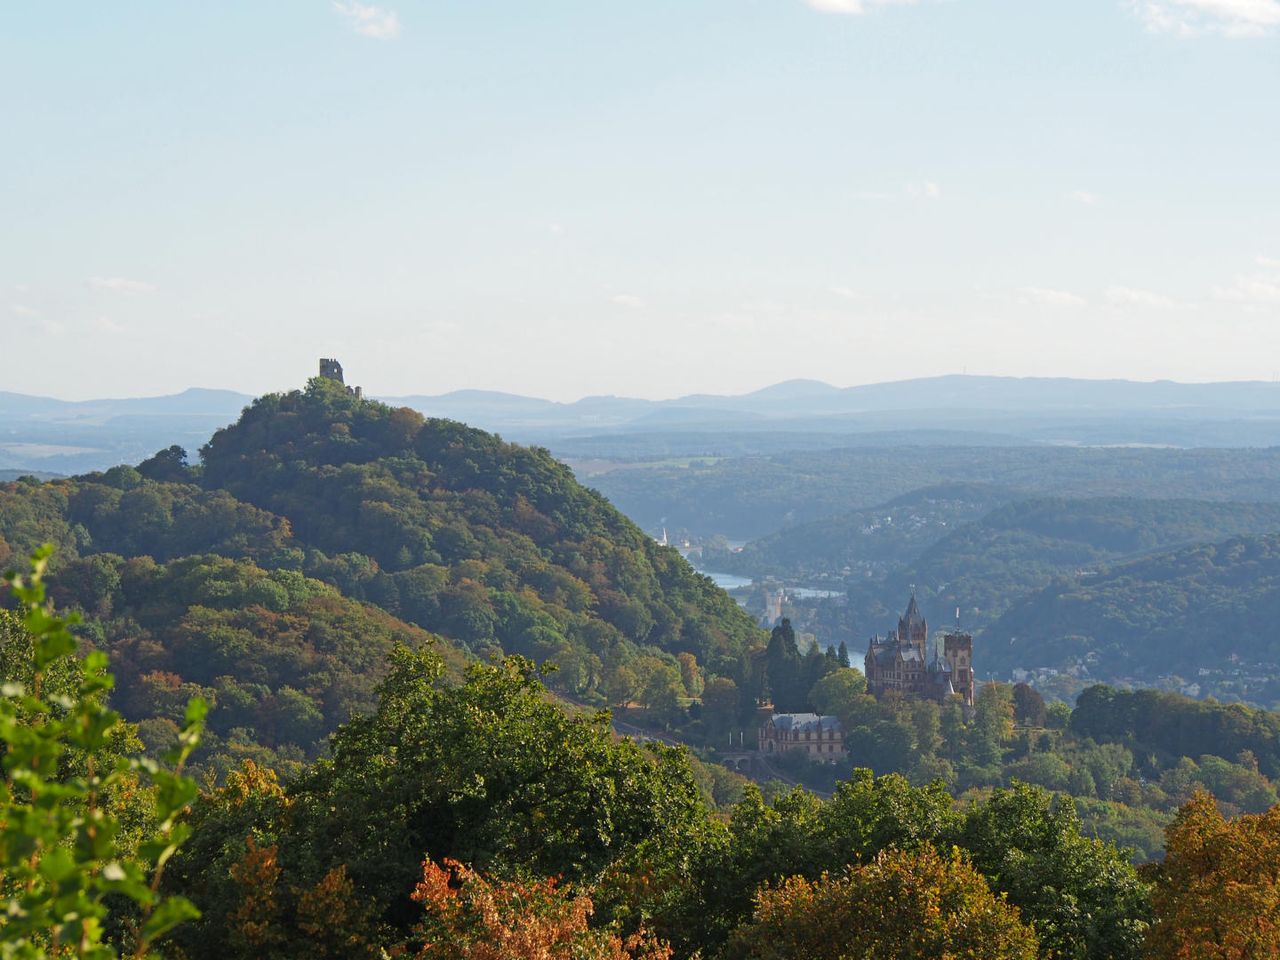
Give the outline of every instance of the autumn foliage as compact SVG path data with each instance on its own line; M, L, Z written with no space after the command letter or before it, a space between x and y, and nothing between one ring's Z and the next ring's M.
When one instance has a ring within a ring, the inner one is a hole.
M423 944L416 956L433 960L670 960L670 949L641 934L624 940L608 931L590 930L587 924L594 908L587 894L574 894L550 878L529 882L493 881L455 861L445 860L442 866L429 860L424 864L423 877L412 897L423 906L425 916L418 932Z
M1280 956L1280 805L1262 814L1224 819L1210 794L1199 792L1184 806L1167 832L1165 861L1159 872L1154 901L1157 920L1147 938L1146 949L1151 960L1245 960Z
M945 857L929 845L915 852L887 849L870 862L834 878L825 875L814 883L798 875L758 892L753 920L739 929L732 938L727 955L734 960L914 960L963 957L969 960L1035 960L1038 944L1034 931L1020 921L1017 909L997 897L958 850Z

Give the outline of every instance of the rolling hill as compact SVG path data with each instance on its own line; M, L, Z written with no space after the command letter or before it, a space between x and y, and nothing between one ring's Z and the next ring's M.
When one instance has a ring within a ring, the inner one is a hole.
M424 642L428 630L463 656L515 653L560 665L548 683L578 699L601 704L607 678L640 657L675 668L677 654L689 654L699 674L741 679L763 636L731 599L669 548L661 547L543 450L520 447L460 424L356 398L339 385L317 378L304 390L260 398L206 444L195 467L176 446L134 466L44 483L27 479L0 485L0 564L11 562L44 541L54 542L69 595L89 616L85 639L112 648L129 642L129 660L161 686L212 690L215 721L230 699L234 716L266 716L281 697L312 720L284 739L237 744L241 753L258 749L304 754L377 683L392 638ZM193 618L213 633L218 665L176 646L176 629ZM239 727L229 720L216 730L228 745ZM369 647L353 662L342 651Z

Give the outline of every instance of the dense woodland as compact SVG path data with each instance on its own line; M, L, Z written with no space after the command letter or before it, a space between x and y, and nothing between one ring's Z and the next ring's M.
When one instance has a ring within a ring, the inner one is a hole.
M40 578L15 580L0 627L5 689L0 708L8 784L0 795L10 912L4 936L46 949L53 929L62 943L105 941L121 952L192 958L378 956L593 958L917 956L1130 958L1147 946L1168 956L1205 935L1186 892L1239 875L1260 884L1254 865L1197 861L1196 845L1237 830L1270 841L1280 764L1278 715L1164 694L1090 688L1074 711L1027 686L983 685L975 708L869 697L846 647L802 649L788 622L768 634L674 551L660 547L548 456L461 426L363 401L320 379L303 391L261 399L208 443L195 465L176 447L133 467L48 483L25 478L0 487L0 562L17 568L41 541L53 544L47 595L80 622L50 620ZM841 717L850 757L834 767L783 757L754 785L716 764L720 749L770 710L821 710ZM619 739L604 706L623 724L688 746ZM885 898L903 905L886 924ZM1166 867L1136 867L1167 852Z
M645 469L615 470L593 478L591 482L645 529L686 529L701 539L718 534L737 541L763 537L792 525L824 520L889 502L923 488L958 483L988 485L1021 492L1025 496L1114 497L1252 502L1280 502L1280 447L1217 449L1168 449L1044 446L942 446L855 447L675 464L657 463Z
M1206 792L1193 793L1169 826L1165 862L1139 871L1116 847L1083 834L1074 804L1038 787L1015 784L958 806L942 786L857 770L825 801L799 788L766 802L753 787L723 816L702 799L685 751L615 738L604 712L573 716L548 699L532 664L519 658L469 667L459 682L431 649L394 648L374 712L341 725L326 756L285 781L251 760L201 792L181 770L202 732L206 711L198 698L186 709L177 747L164 764L137 761L137 733L106 705L112 680L101 652L79 661L68 624L49 613L38 568L11 583L18 610L0 613L0 648L7 683L0 710L6 779L0 797L1 880L10 904L0 937L9 955L30 957L329 958L399 956L543 960L906 958L961 956L992 960L1256 957L1280 950L1275 925L1258 922L1278 896L1273 861L1280 848L1279 808L1227 820ZM1105 708L1138 732L1149 720L1152 706L1107 695Z
M961 625L977 635L983 673L1008 679L1015 669L1039 671L1037 682L1052 695L1069 699L1092 682L1155 685L1280 707L1280 687L1270 680L1280 659L1270 628L1276 610L1274 532L1280 530L1280 504L1102 497L1018 499L1005 490L967 485L925 488L877 508L780 531L737 550L706 548L702 562L706 567L784 583L808 583L841 593L837 599L794 602L788 612L800 629L825 644L856 636L859 642L890 625L902 597L915 588L929 610L949 618L958 610Z
M453 423L357 399L330 381L316 379L305 391L259 399L234 425L216 433L194 467L176 447L133 467L46 483L26 479L0 486L0 564L24 555L45 541L57 545L58 600L85 612L85 640L128 655L122 706L130 720L168 719L180 692L209 696L213 711L203 760L225 766L247 751L293 763L314 755L316 744L353 710L370 708L369 692L385 668L385 652L395 642L422 643L429 629L451 663L509 653L556 664L550 686L579 701L604 704L611 690L675 707L698 692L704 674L746 680L752 651L766 638L732 600L670 549L661 548L550 456Z

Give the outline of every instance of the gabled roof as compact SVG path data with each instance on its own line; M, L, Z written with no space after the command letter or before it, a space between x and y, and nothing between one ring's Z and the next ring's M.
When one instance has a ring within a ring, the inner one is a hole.
M812 713L795 713L791 714L773 714L770 721L776 729L788 731L803 731L831 730L840 731L840 723L837 717L826 715L819 715Z

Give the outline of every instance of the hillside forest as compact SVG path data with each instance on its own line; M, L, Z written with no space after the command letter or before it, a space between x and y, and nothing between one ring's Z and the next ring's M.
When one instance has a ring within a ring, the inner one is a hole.
M1280 767L1280 714L1157 691L1089 685L1073 709L1025 683L982 683L974 709L869 696L848 645L806 643L787 620L768 631L671 548L660 546L545 451L357 397L320 378L303 390L260 398L202 448L197 462L171 447L138 464L68 479L21 478L0 486L0 563L19 570L36 554L35 572L13 579L0 629L4 662L5 824L10 902L34 919L72 887L90 924L66 929L117 952L191 957L438 956L690 957L841 956L856 944L914 944L912 955L1131 957L1205 936L1181 898L1187 890L1254 869L1247 857L1209 869L1195 859L1196 845L1234 830L1270 837ZM833 766L787 756L746 779L723 765L771 710L827 712L841 717L849 756ZM898 932L884 930L875 906L895 891L912 891ZM833 941L820 924L835 906L850 918ZM32 918L28 942L57 954ZM71 620L50 619L46 599Z

